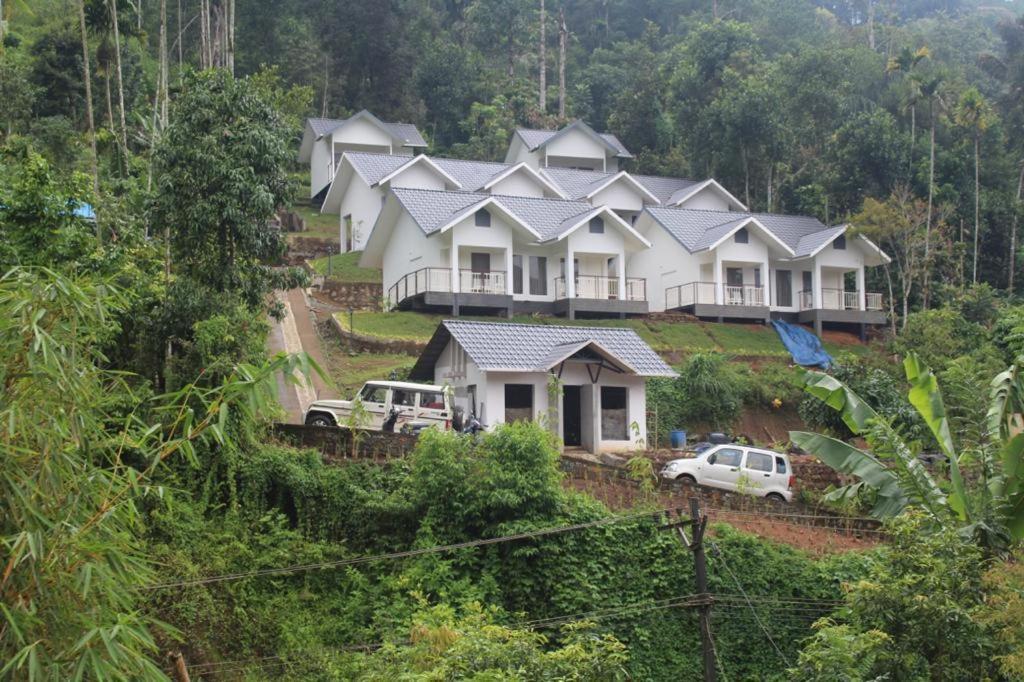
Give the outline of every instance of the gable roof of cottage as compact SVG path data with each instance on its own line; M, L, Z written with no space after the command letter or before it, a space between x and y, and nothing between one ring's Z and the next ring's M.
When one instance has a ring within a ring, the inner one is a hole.
M621 141L612 133L598 133L583 121L578 119L559 130L548 130L517 128L515 132L530 151L534 151L548 144L557 138L575 129L580 130L597 141L619 158L633 158Z
M727 234L752 220L779 242L785 246L793 258L802 258L814 255L848 228L844 225L827 227L816 218L808 216L719 211L666 207L649 207L644 210L690 252L700 251L714 246ZM879 251L884 259L888 258Z
M630 328L568 326L460 320L444 320L436 330L410 373L413 378L433 378L435 365L450 340L454 338L478 368L485 371L530 372L547 372L582 352L595 355L618 367L618 371L646 377L674 377L678 375Z
M318 118L307 118L307 124L311 128L317 139L319 139L351 121L361 118L365 118L376 124L397 140L401 142L403 146L412 147L426 147L427 144L416 126L410 123L394 122L385 122L375 116L370 112L364 109L351 117L346 119Z
M404 188L392 188L391 192L427 236L444 230L476 209L495 204L504 212L518 222L541 242L561 239L592 217L603 214L623 231L635 238L641 244L649 247L649 242L609 209L605 207L594 207L585 202L560 199L487 194L483 193Z

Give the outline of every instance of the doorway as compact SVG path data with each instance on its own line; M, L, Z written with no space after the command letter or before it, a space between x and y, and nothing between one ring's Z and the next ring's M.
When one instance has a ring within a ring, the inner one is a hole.
M563 389L563 408L562 412L563 426L563 441L565 446L582 446L581 386L565 385Z

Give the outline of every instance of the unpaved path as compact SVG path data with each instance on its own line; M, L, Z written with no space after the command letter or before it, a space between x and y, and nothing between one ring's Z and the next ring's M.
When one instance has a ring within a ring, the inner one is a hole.
M326 366L316 327L316 319L310 307L305 291L300 288L286 291L279 291L274 294L284 307L286 316L279 322L271 321L271 331L268 337L268 352L273 353L283 351L289 353L305 352L321 367ZM320 398L338 398L337 392L321 377L314 373L310 379L299 377L298 383L290 384L279 376L278 383L279 401L286 412L288 423L301 423L303 414L313 400Z

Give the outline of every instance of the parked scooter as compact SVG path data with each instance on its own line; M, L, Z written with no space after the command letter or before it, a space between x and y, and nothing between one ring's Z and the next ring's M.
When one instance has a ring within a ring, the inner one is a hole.
M457 433L465 435L476 435L486 428L480 421L475 414L471 414L467 418L462 407L456 407L453 413L452 426L453 430Z

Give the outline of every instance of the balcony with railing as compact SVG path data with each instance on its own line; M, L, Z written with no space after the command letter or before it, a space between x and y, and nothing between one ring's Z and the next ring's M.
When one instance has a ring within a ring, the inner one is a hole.
M457 270L457 290L453 285L452 270L448 268L426 267L403 276L388 290L388 299L391 305L396 306L409 299L424 294L443 294L460 293L504 296L508 294L507 285L507 273L503 271L476 271L463 269Z
M846 310L860 310L859 292L833 288L822 288L820 294L820 309L837 311ZM882 295L878 293L865 293L865 309L869 311L881 311L883 307ZM801 290L798 294L801 311L815 309L813 290Z
M577 275L574 279L575 298L602 300L619 300L643 302L647 300L646 293L646 280L641 278L625 278L625 287L620 286L620 279L616 277L585 275ZM557 277L555 281L555 299L561 299L569 298L565 277Z
M682 308L692 308L703 305L712 306L716 305L725 306L758 308L767 306L766 292L764 286L747 285L718 285L712 282L691 282L685 284L669 287L666 291L666 310ZM716 296L720 286L721 286L721 296Z

